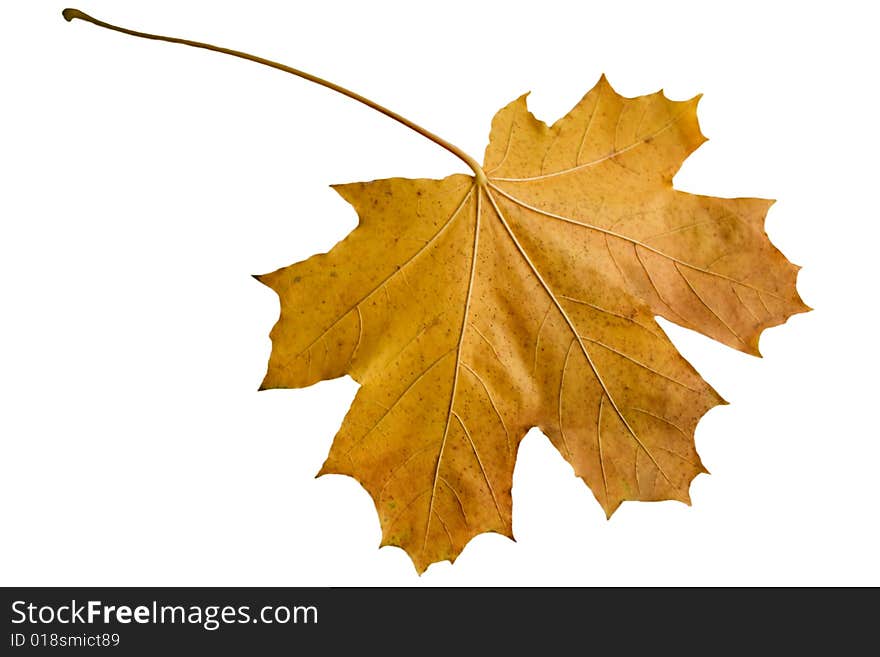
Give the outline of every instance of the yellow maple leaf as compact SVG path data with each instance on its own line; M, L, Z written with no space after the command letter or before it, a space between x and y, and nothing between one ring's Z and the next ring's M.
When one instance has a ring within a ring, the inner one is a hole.
M193 45L259 61L333 88L404 123L459 156L474 172L438 180L396 178L334 187L358 211L359 227L328 252L257 278L279 294L282 315L272 331L272 352L262 389L300 387L348 374L361 385L321 471L355 477L372 496L381 522L384 544L405 548L420 572L435 561L454 560L471 538L486 531L511 536L511 486L518 445L530 427L539 427L589 486L609 517L623 500L689 500L689 482L704 469L694 446L695 425L706 411L723 401L674 347L654 318L656 314L755 356L761 331L807 309L795 288L797 269L769 242L762 225L771 201L753 198L722 199L675 191L671 179L686 157L704 141L696 117L697 98L677 103L659 93L633 98L619 96L603 77L565 117L548 127L529 112L523 95L495 115L483 166L444 140L365 98L301 71L228 49L117 28L78 13L73 15L119 31Z

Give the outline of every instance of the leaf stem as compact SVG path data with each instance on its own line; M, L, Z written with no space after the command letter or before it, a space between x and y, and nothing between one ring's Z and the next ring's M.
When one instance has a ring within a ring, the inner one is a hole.
M456 156L472 169L479 184L486 184L486 177L480 165L470 156L455 145L391 110L359 94L334 83L295 68L245 52L187 39L152 34L129 29L104 22L74 8L65 8L62 13L65 20L70 21L79 19L110 30L141 38L175 43L229 55L250 61L283 71L325 87L359 102L383 114L420 134Z

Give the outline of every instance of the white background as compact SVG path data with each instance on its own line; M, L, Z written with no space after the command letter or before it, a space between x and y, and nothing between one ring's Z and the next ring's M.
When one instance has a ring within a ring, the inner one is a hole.
M110 22L222 44L288 63L360 91L431 129L481 159L493 112L526 90L535 115L551 122L566 112L604 71L618 92L634 96L663 88L675 100L705 93L698 114L709 141L690 158L674 181L679 189L705 194L777 198L766 227L772 239L802 269L798 289L814 310L764 334L758 360L674 326L668 331L683 353L731 404L711 411L698 426L696 445L712 475L695 479L692 505L625 503L611 521L545 438L534 430L524 439L514 477L514 543L495 534L477 537L454 564L435 564L420 579L401 549L376 549L381 535L372 502L355 481L337 475L314 479L356 389L347 377L302 390L257 392L270 349L268 333L278 314L276 295L250 278L327 249L356 225L353 211L327 185L392 176L441 177L466 168L434 144L354 102L282 73L219 55L131 38L60 18L61 3L6 1L0 28L0 181L0 309L0 583L7 585L374 585L518 584L601 585L880 584L878 515L877 322L878 46L867 4L705 3L531 2L335 3L82 0L80 8Z

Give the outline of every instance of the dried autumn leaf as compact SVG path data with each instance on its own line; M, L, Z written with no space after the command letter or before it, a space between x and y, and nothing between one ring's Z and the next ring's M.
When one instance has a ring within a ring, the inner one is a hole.
M697 122L697 98L677 103L659 93L633 98L619 96L603 77L565 117L548 127L529 112L523 95L495 115L483 167L444 141L365 98L299 71L237 52L183 40L152 36L254 59L336 89L418 130L467 162L476 175L453 175L442 180L398 178L334 186L359 214L359 227L328 252L257 278L279 294L282 315L271 332L272 350L262 389L301 387L347 374L362 384L319 473L347 474L360 482L373 498L382 525L382 544L405 548L419 572L435 561L454 560L471 538L485 531L511 536L511 486L518 445L530 427L539 427L590 488L609 517L623 500L689 500L689 482L704 469L694 446L694 430L703 413L724 401L677 351L654 319L656 314L755 356L761 331L807 309L795 290L797 269L768 240L762 225L771 201L754 198L728 199L694 195L673 189L672 178L686 157L704 141Z
M404 547L420 571L433 562L456 557L471 537L488 530L511 536L511 480L518 444L530 427L539 427L589 486L609 516L625 500L688 500L688 484L703 469L692 439L699 417L722 400L677 351L653 318L657 314L748 353L756 354L760 331L806 309L795 291L796 269L770 243L761 227L771 201L750 198L726 199L692 195L672 189L672 177L686 157L704 141L696 119L697 99L677 103L657 94L630 99L617 95L604 78L552 128L532 117L522 96L495 115L484 165L486 181L458 174L442 180L390 179L335 187L360 215L359 227L329 252L259 278L280 295L282 316L272 332L273 348L263 388L297 387L348 374L362 385L320 472L352 475L372 495L382 524L383 544Z

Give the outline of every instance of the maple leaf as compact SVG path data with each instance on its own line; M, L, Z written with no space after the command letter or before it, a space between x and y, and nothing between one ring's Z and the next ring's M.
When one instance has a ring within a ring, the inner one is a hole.
M329 252L258 278L281 297L281 317L271 333L273 348L263 388L298 387L347 374L362 384L320 472L354 476L373 497L382 525L383 544L404 547L420 571L434 561L454 558L474 535L491 530L511 537L511 485L518 444L530 428L537 425L589 486L609 517L623 500L687 500L690 481L704 469L694 448L693 431L702 414L723 401L678 352L654 320L656 314L754 355L761 330L805 309L795 290L796 269L770 243L761 227L770 200L701 197L672 189L672 177L684 159L704 140L696 121L697 99L677 103L657 94L628 100L616 94L604 78L552 128L532 117L522 96L495 115L484 165L486 181L458 174L442 180L390 179L335 187L360 215L359 227Z
M421 132L463 159L475 173L437 180L396 178L333 187L359 214L359 226L328 252L257 278L278 293L282 312L271 333L272 351L262 388L296 388L348 374L361 385L320 471L355 477L373 498L382 527L382 544L403 547L420 573L434 561L454 560L471 538L486 531L511 536L512 477L519 443L531 427L539 427L589 487L609 517L624 500L689 500L689 482L704 469L694 445L694 427L707 410L724 401L678 352L653 317L658 315L755 356L761 331L807 309L795 290L797 270L770 242L762 227L771 200L698 196L673 189L672 178L686 157L704 141L695 115L699 97L679 103L658 94L623 98L602 78L567 115L549 127L529 113L524 95L496 113L482 167L446 141L364 98L302 72L269 62L357 99ZM241 53L177 39L181 42L266 62Z

